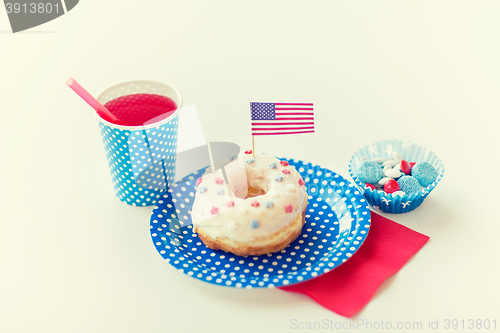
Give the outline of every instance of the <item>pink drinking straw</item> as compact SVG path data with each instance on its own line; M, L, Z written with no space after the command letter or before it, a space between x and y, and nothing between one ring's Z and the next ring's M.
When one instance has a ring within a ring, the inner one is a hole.
M86 102L104 119L108 121L116 122L118 119L87 91L77 82L73 78L69 78L66 83L70 88L74 91Z

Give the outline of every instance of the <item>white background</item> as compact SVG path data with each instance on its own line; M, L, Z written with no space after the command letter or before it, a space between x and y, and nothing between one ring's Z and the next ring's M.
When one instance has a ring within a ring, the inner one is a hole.
M187 105L196 103L207 140L236 142L246 150L250 147L249 101L314 102L316 134L256 138L256 150L318 163L346 176L351 153L368 143L389 138L404 138L430 148L445 162L445 177L420 208L406 215L389 215L391 219L432 237L428 244L382 287L355 319L398 322L438 320L442 331L444 319L496 319L499 330L498 301L500 294L498 193L500 54L500 2L496 1L162 1L84 0L65 16L25 32L11 34L6 13L0 9L0 105L2 125L0 132L1 157L0 226L0 332L291 332L290 321L347 321L304 296L276 290L240 290L214 286L186 276L165 263L152 244L149 232L150 208L130 207L115 198L96 120L91 109L64 84L71 75L95 95L107 87L126 80L147 79L170 83L180 90Z

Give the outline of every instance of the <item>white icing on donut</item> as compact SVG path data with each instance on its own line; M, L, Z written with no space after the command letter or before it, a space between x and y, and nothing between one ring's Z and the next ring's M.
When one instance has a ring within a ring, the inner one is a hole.
M243 154L224 167L229 183L229 191L227 184L223 181L224 177L221 169L203 176L198 186L192 213L192 219L195 231L199 226L210 238L225 237L238 241L250 241L256 238L272 235L290 224L303 211L306 192L300 176L293 166L282 165L277 158L263 154L253 157L249 154ZM248 192L255 194L257 189L263 189L258 196L246 198ZM234 201L234 208L230 203Z

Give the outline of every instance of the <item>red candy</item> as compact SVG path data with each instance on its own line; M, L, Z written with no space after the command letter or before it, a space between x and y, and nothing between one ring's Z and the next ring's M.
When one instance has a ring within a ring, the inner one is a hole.
M288 213L292 213L293 211L293 206L291 204L287 204L285 207L285 212Z
M244 152L246 153L244 154L252 154L252 150L248 150Z
M406 175L410 175L411 174L411 170L412 166L411 167L410 163L405 160L401 160L400 164L401 168L401 171L405 173Z
M387 193L392 193L400 190L399 184L395 180L391 179L386 182L384 186L384 191Z
M198 178L198 180L196 181L196 185L197 187L200 183L201 185L202 179L203 178Z
M216 177L215 180L216 183L218 184L222 184L223 182L223 181L220 177Z
M228 201L226 204L227 207L234 207L234 202L232 201Z
M281 171L285 174L290 174L290 171L288 169L284 169Z
M300 186L305 185L305 182L301 179L299 179L298 181L299 185L302 185Z
M286 161L280 161L280 164L283 166L287 166L290 164Z
M253 201L251 204L252 207L258 207L260 205L258 201Z
M371 188L372 190L376 190L376 187L374 185L367 183L365 183L365 186Z

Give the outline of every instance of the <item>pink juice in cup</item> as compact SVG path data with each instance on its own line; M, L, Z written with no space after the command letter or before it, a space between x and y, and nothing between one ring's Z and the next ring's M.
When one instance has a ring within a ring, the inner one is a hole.
M124 126L140 126L145 124L157 122L167 118L177 110L177 104L170 98L165 96L153 94L138 93L129 95L121 96L105 103L104 106L114 115L119 119L111 123Z
M97 101L102 104L110 115L115 116L117 120L96 113L116 196L122 201L130 205L141 206L153 205L163 196L168 184L175 180L177 138L180 109L182 105L182 97L178 90L169 85L151 81L140 80L121 83L106 89L97 96Z

